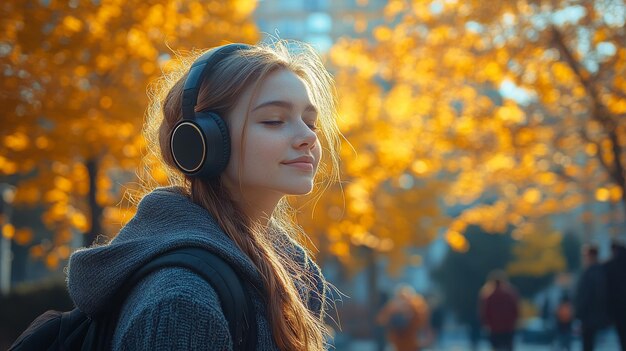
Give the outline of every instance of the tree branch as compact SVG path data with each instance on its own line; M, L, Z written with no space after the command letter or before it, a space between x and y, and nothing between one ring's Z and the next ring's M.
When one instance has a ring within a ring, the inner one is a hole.
M622 163L622 153L623 151L620 144L616 129L612 129L614 130L609 131L609 137L612 143L612 150L614 154L615 171L614 172L613 177L615 181L622 189L622 194L626 188L626 181L624 171L624 167ZM623 196L625 203L626 206L626 196Z
M576 59L566 44L560 31L553 25L551 29L553 37L553 42L561 54L561 56L573 71L591 99L593 104L592 109L591 118L596 120L602 125L612 144L611 150L613 154L613 165L609 165L602 156L602 150L599 149L598 159L606 170L611 178L617 185L621 187L623 195L622 200L626 207L626 176L622 158L623 151L617 133L617 116L611 114L607 107L602 104L599 93L594 85L589 73L581 65ZM581 134L584 139L591 140L581 128Z
M597 158L605 169L606 169L609 174L611 178L615 179L615 175L613 174L615 171L604 159L601 154L602 152L601 147L598 142L596 142L589 137L589 136L584 129L580 129L580 134L581 136L586 142L594 144L597 148L598 152L598 156Z
M592 118L597 120L609 131L615 127L615 122L610 118L610 114L606 108L601 102L600 96L591 79L590 74L577 60L571 51L567 46L561 33L555 26L551 26L553 42L559 51L562 57L575 74L581 84L587 92L593 103L593 109Z

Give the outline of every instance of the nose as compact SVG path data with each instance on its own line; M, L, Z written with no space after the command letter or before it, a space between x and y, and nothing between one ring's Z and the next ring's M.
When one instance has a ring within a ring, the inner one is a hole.
M317 139L317 133L310 128L303 120L301 123L298 123L297 133L294 139L294 148L311 148L315 147Z

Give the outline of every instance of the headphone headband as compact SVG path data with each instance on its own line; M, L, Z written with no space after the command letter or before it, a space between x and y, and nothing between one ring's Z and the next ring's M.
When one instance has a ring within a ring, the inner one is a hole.
M214 66L223 59L227 57L233 52L250 48L248 44L228 44L208 51L195 60L190 69L184 85L182 107L182 115L183 119L192 120L195 116L195 109L201 84Z

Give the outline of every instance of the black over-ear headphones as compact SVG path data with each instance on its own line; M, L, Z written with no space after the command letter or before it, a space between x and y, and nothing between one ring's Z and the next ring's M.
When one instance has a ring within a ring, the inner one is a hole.
M176 166L186 175L203 178L215 178L227 167L230 155L230 137L226 123L218 114L208 111L195 112L200 87L204 79L211 71L212 67L235 51L251 48L246 44L229 44L224 46L211 50L201 56L192 64L184 85L182 108L182 119L173 129L170 140L170 148Z

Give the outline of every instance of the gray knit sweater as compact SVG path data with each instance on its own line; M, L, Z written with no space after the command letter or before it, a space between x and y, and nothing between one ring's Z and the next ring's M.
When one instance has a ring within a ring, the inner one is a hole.
M268 321L264 303L256 289L264 290L260 275L252 263L223 232L205 209L192 203L179 188L159 188L143 198L134 217L108 245L79 250L71 256L68 271L68 288L75 305L90 316L108 307L113 294L129 276L136 269L158 254L177 247L194 246L205 248L224 258L240 276L256 288L249 292L254 301L258 333L257 350L277 350ZM124 302L113 340L113 350L232 350L231 336L215 290L201 278L190 271L182 268L166 268L150 275L136 286ZM322 317L326 284L318 268L296 243L286 240L292 244L288 249L294 260L305 267L314 278L310 285L297 284L303 300L312 311ZM286 238L278 238L282 243Z

